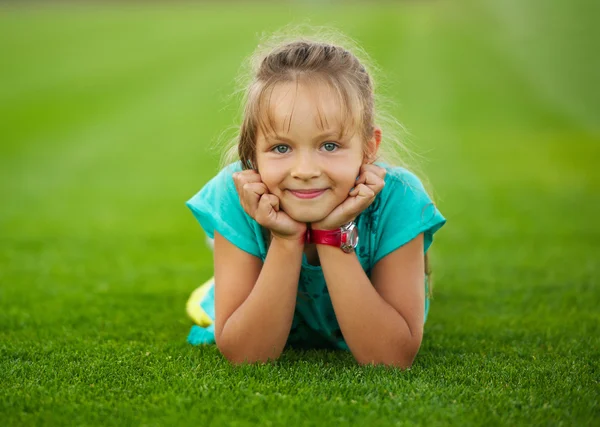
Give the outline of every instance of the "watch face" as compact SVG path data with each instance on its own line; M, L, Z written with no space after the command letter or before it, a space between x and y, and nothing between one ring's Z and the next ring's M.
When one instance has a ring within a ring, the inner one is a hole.
M349 239L348 244L354 248L357 246L358 242L358 231L356 227L355 227L350 231L349 235Z
M358 243L358 230L353 222L346 227L342 234L342 241L341 248L344 252L349 253L353 251L356 247Z

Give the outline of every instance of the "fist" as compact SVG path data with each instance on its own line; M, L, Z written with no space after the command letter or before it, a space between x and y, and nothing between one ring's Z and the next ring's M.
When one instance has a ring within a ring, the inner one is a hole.
M331 230L339 228L343 225L353 220L372 203L383 188L385 184L385 180L386 170L373 164L364 164L361 168L359 176L354 187L349 193L348 197L325 218L318 222L311 225L313 229L318 229Z
M306 224L295 221L280 209L279 198L274 195L269 193L267 186L263 183L259 173L254 170L245 170L233 174L234 183L242 206L246 213L254 219L257 223L271 231L272 235L288 239L303 239L306 231Z

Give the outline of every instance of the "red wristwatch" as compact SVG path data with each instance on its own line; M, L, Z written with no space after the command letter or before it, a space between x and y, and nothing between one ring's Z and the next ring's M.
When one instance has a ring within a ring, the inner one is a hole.
M358 243L358 230L354 222L349 222L341 227L340 229L332 230L313 230L311 229L307 230L306 241L308 243L323 244L341 248L346 253L350 253L354 251Z

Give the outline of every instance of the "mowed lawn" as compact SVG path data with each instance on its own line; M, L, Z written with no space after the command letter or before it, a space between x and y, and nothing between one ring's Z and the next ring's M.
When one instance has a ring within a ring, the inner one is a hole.
M1 7L0 12L0 414L1 425L332 425L344 423L367 426L473 424L496 425L598 425L600 421L600 250L600 110L597 8L594 1L486 1L467 3L437 1L317 6L178 4ZM434 296L421 350L410 371L357 366L348 352L287 351L277 363L232 368L213 347L194 348L184 342L191 323L183 310L189 292L212 274L212 259L200 228L183 204L219 169L219 153L213 148L236 123L237 105L230 97L241 61L256 47L259 33L309 19L313 25L335 25L362 45L382 69L381 92L394 102L387 108L411 131L408 140L448 222L433 243Z

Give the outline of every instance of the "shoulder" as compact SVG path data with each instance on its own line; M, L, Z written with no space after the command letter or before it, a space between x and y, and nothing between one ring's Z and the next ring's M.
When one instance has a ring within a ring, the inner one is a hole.
M210 238L214 238L214 232L216 231L236 246L253 255L260 256L262 252L261 236L262 231L259 225L246 213L241 205L233 180L233 173L240 171L242 166L237 162L226 166L197 193L185 203L192 212Z
M418 202L421 203L426 201L431 204L431 199L424 186L420 178L413 172L403 167L397 166L393 166L383 163L376 164L386 170L385 185L379 197L383 203L381 207L384 207L388 204L384 202L390 201L394 204L402 203L402 204Z
M198 191L186 204L190 207L203 203L203 202L213 198L221 193L230 194L233 190L233 194L235 197L235 185L233 181L233 173L241 171L241 166L240 162L235 162L224 167Z
M424 187L421 180L417 176L415 173L401 166L394 166L383 163L377 163L377 165L385 169L387 173L385 178L386 184L391 184L397 188L400 187L417 191L424 191Z
M413 239L421 233L425 233L425 251L432 242L432 236L446 221L425 189L423 184L416 174L403 167L389 165L382 163L376 164L386 170L385 185L379 194L367 213L367 222L373 236L373 249L376 250L375 262L384 256Z

